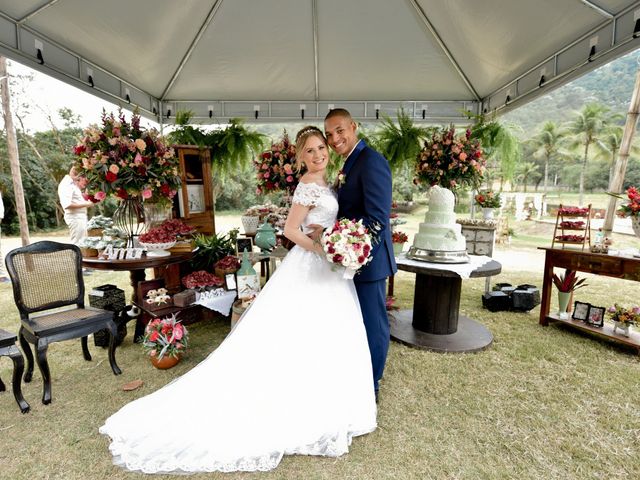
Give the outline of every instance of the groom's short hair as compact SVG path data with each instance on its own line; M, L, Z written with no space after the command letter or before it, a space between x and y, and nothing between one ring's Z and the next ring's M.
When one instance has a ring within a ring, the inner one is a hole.
M332 118L337 117L342 117L347 119L348 120L353 121L352 117L349 111L345 109L341 108L337 108L330 110L325 117L325 121Z

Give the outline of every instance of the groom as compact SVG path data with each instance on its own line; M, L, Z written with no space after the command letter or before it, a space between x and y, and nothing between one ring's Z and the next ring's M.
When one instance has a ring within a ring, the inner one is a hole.
M386 308L386 278L396 272L389 221L392 199L392 179L388 161L379 153L366 145L363 140L358 140L356 124L347 110L339 108L330 111L324 120L325 133L329 146L338 154L346 160L339 176L342 180L338 188L338 201L339 205L338 218L361 219L372 235L373 245L371 252L372 260L355 276L354 280L364 320L372 362L374 387L377 401L379 381L382 377L389 345L389 326Z

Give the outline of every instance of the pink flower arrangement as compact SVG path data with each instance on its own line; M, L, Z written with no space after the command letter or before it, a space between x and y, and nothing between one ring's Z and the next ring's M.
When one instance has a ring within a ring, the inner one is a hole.
M161 202L166 202L174 197L180 185L179 164L172 148L168 147L155 129L146 130L140 127L140 116L134 113L129 124L121 111L116 119L113 113L107 115L103 110L101 126L91 125L84 130L82 139L74 148L74 153L77 157L75 167L79 175L87 179L85 194L90 201L101 201L111 194L122 199L134 197Z
M254 164L257 170L257 194L281 191L292 194L298 183L303 171L296 172L295 161L295 156L296 152L295 145L291 142L285 129L283 137L279 142L272 144L270 149L262 153L254 160Z
M161 359L165 356L177 357L186 351L188 344L188 331L177 319L176 314L172 314L170 317L152 320L147 324L143 338L143 349L149 356Z
M589 208L585 207L575 207L570 206L566 207L559 208L558 214L565 216L586 216L589 212Z
M321 243L325 252L327 260L335 265L346 267L345 278L351 278L355 275L356 271L368 263L371 259L370 253L371 249L371 236L361 220L357 221L342 218L336 221L332 228L324 233L321 239Z
M418 155L415 172L414 183L425 183L431 185L438 185L444 188L455 189L467 185L476 187L480 184L486 168L486 161L479 141L471 139L471 132L468 128L462 136L455 136L455 127L452 125L433 132L432 138L425 141L424 146Z
M627 308L620 305L617 303L607 309L607 313L608 313L611 320L625 324L636 325L640 324L640 306L635 306Z

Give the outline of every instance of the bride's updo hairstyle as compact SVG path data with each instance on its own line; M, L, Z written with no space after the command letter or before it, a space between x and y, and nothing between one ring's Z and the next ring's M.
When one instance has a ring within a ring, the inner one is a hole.
M325 145L327 145L327 141L322 131L318 128L314 126L304 126L296 135L296 167L299 172L302 167L301 161L299 157L307 141L311 136L315 136L321 139Z

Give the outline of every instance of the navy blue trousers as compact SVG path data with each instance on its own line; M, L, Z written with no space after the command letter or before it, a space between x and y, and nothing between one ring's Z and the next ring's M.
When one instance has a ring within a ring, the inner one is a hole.
M370 351L373 370L373 377L374 387L377 392L378 388L378 382L382 378L386 360L390 340L389 325L386 308L386 278L381 280L369 282L355 282L355 284L363 316Z

